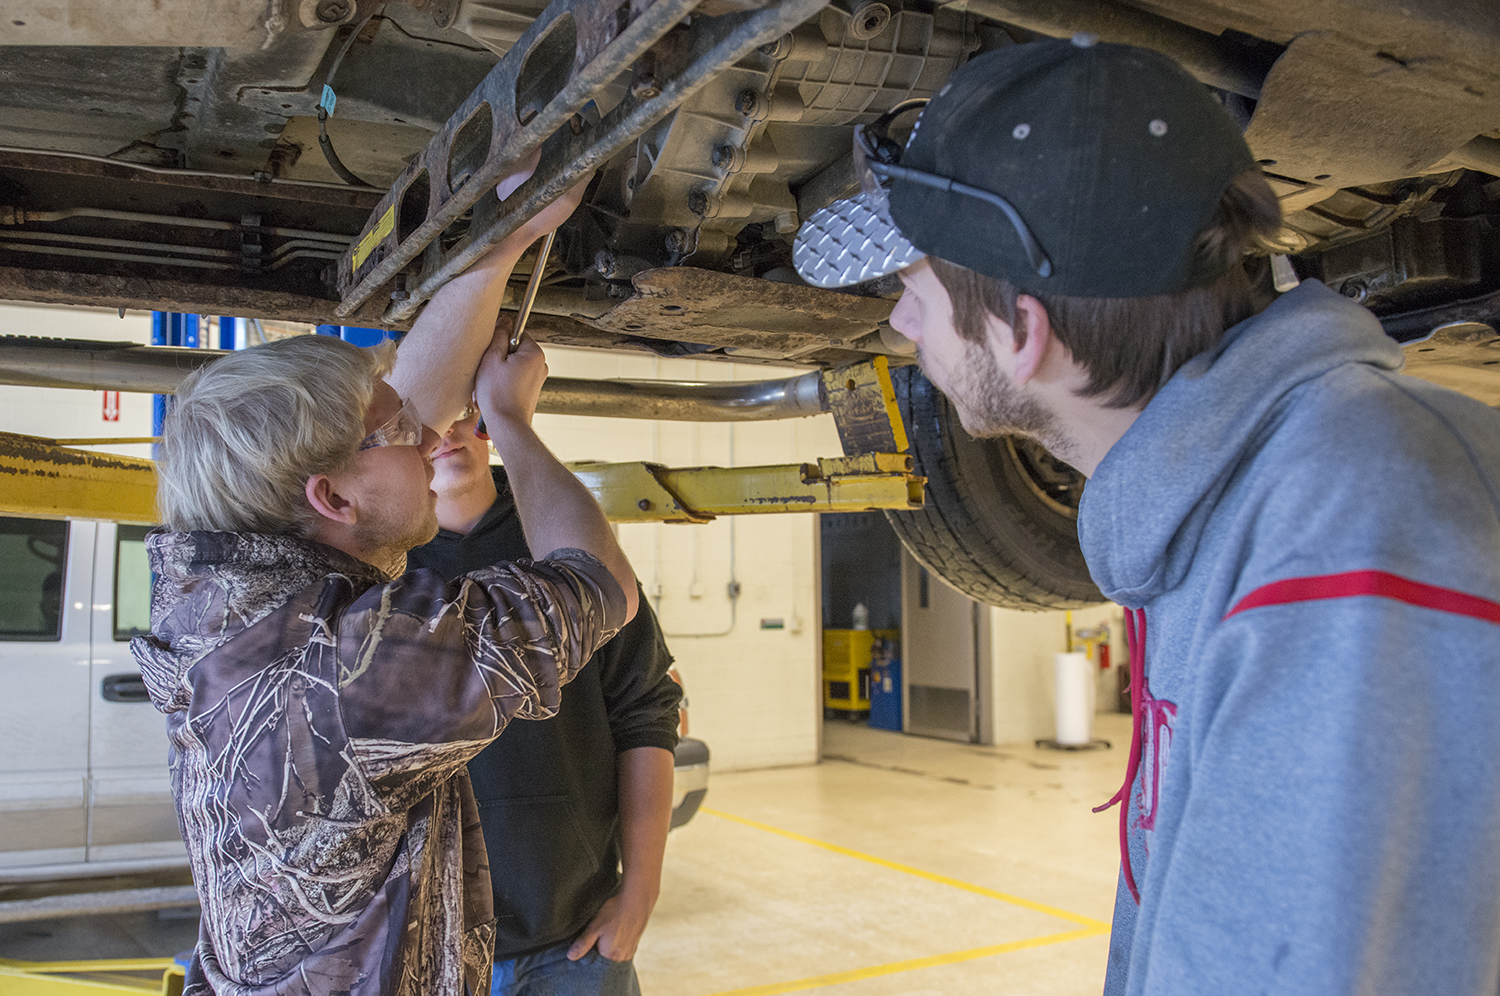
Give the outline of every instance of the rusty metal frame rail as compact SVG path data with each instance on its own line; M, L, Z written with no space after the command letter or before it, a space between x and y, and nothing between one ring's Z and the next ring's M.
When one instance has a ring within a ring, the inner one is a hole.
M824 0L780 0L763 9L715 17L697 17L676 36L662 40L695 7L697 0L553 0L381 199L360 237L339 262L340 316L349 316L422 254L421 272L416 284L400 291L385 317L396 323L409 318L437 289L671 111L717 73L762 44L779 37L821 9ZM596 124L584 123L575 135L580 113L610 82L651 50L652 75ZM491 124L486 156L453 188L454 151L466 156L487 108ZM528 154L540 148L543 158L534 175L502 203L492 194L494 185ZM425 172L429 197L422 221L408 232L402 218L403 202ZM573 49L572 74L540 108L534 92L546 89L549 63L563 57ZM468 231L449 252L443 252L436 238L471 207L475 213ZM622 14L628 10L628 23L621 27Z

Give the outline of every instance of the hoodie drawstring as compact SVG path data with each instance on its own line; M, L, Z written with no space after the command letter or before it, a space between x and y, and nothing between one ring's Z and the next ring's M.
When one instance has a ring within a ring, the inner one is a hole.
M1093 809L1095 813L1103 812L1115 804L1120 804L1119 843L1123 871L1127 887L1138 906L1140 895L1134 878L1130 855L1127 824L1129 807L1128 802L1129 794L1139 771L1142 753L1142 704L1145 676L1146 620L1145 609L1127 610L1125 616L1125 629L1129 656L1130 692L1133 722L1132 739L1124 782L1119 790L1104 804Z

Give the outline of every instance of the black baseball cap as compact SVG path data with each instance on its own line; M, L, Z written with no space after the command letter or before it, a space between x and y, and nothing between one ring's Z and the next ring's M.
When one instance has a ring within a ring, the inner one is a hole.
M1099 43L1091 35L1018 44L978 56L957 70L920 115L896 166L875 190L868 175L865 193L814 212L798 233L793 259L802 278L817 286L840 287L896 272L929 254L1001 279L1029 293L1089 297L1133 297L1172 293L1209 283L1222 272L1203 272L1192 251L1196 236L1209 224L1231 179L1257 167L1238 126L1207 88L1164 55L1132 46Z

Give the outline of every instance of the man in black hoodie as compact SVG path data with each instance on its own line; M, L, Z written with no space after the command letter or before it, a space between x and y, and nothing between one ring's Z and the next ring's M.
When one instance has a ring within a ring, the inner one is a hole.
M469 766L491 864L497 922L493 994L509 996L624 996L640 992L631 960L658 895L664 849L671 816L673 769L681 691L667 672L671 662L656 619L642 597L642 611L565 687L559 714L550 720L512 725L505 736L475 757ZM472 409L449 429L434 457L439 536L410 553L410 564L458 577L478 564L531 558L504 469L489 466L487 438L477 435L479 413Z

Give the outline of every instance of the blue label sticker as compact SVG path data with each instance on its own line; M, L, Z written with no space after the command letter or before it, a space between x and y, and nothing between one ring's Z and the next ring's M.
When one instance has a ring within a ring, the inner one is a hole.
M321 99L318 106L324 109L329 117L333 116L336 102L336 95L330 86L326 84L323 86Z

